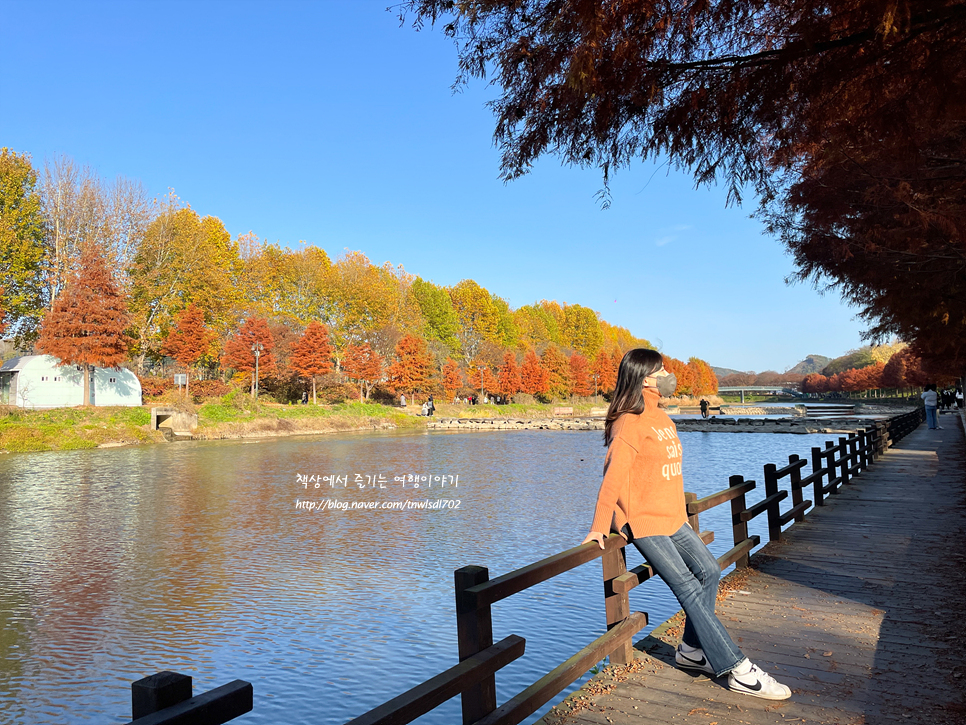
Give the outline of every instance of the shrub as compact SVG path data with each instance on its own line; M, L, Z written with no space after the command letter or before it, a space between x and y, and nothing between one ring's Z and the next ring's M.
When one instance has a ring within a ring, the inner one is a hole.
M175 387L173 381L169 378L153 376L137 376L141 385L143 396L146 398L159 398L167 391Z
M192 381L189 386L189 389L193 398L196 403L200 403L205 400L222 397L231 391L231 388L225 383L220 380L214 379L210 380Z

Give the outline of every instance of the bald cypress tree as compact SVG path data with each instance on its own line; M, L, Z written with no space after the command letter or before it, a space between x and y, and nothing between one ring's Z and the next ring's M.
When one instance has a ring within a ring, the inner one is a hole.
M90 379L93 366L118 367L127 357L130 340L124 333L130 322L125 297L115 281L100 250L94 244L88 244L82 253L78 269L45 317L37 347L40 351L58 358L62 363L81 366L84 377L83 405L90 405Z

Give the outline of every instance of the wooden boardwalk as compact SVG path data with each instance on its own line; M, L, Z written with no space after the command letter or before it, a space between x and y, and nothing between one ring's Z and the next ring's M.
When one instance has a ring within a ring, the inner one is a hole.
M716 612L749 658L792 688L792 699L775 703L727 691L726 680L691 675L673 667L673 653L681 632L681 613L635 644L637 660L627 667L610 666L540 720L546 725L645 725L675 723L709 725L795 723L870 725L897 723L966 724L966 470L964 434L958 415L942 415L944 430L932 431L920 426L840 492L787 531L782 542L769 544L752 558L752 566L725 579Z

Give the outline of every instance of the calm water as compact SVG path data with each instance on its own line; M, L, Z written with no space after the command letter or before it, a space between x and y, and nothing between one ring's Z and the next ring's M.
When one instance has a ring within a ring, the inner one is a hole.
M255 709L238 723L343 723L457 662L452 570L471 563L489 567L491 578L578 544L587 532L600 479L604 451L600 432L486 431L477 433L373 433L249 442L217 442L0 457L0 723L122 722L130 719L130 682L163 669L191 674L197 694L237 678L254 683ZM527 638L527 655L497 674L498 700L503 702L605 631L599 564L595 562L493 606L495 640L514 633ZM761 481L762 464L785 462L789 453L806 454L830 435L683 433L685 487L701 496L726 487L728 476L737 473ZM310 511L296 508L296 501L332 502L459 501L458 508L391 511L378 509ZM631 592L631 604L658 625L678 609L662 582L655 580ZM702 529L717 528L716 556L730 548L730 519L726 505L702 515ZM438 724L460 721L457 699L419 721ZM299 476L347 475L348 485L304 485ZM445 487L393 480L410 476L459 476ZM385 488L357 485L356 476L386 477ZM641 557L631 548L629 566Z

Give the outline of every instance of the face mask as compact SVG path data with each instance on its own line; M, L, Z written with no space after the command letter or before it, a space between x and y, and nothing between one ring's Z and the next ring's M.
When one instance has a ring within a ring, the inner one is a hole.
M656 377L656 386L659 392L662 397L672 397L675 392L677 384L677 380L675 375L672 373L666 376Z

